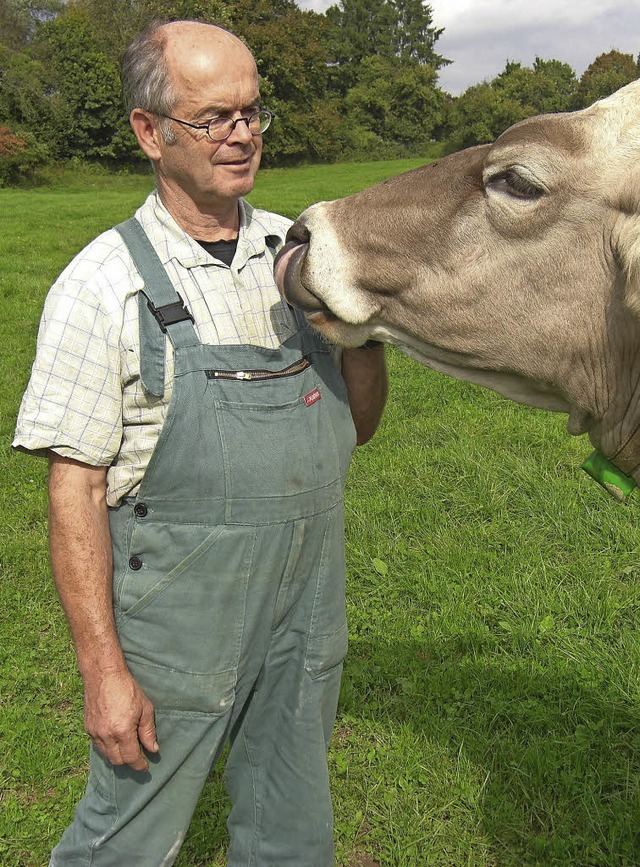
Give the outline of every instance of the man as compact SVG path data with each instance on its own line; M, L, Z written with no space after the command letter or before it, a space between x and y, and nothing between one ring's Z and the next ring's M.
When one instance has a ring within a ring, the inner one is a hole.
M252 188L270 115L261 108L256 64L243 43L220 26L184 21L153 25L133 42L123 60L123 82L133 131L154 168L157 188L129 222L96 238L64 271L48 296L39 334L36 359L20 413L14 446L50 456L50 543L54 578L69 622L85 691L85 728L92 742L89 787L49 863L63 867L157 867L174 863L204 781L226 742L231 744L226 771L231 800L229 865L328 867L333 864L332 825L326 758L345 649L342 489L354 441L365 442L375 431L387 396L383 348L343 350L340 374L334 353L277 295L271 267L289 223L284 218L252 208L242 199Z

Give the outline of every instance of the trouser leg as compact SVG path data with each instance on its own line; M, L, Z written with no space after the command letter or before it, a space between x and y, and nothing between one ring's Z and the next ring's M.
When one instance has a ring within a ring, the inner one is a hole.
M246 703L246 694L239 695L239 651L245 627L246 599L250 576L255 532L250 528L196 528L155 524L131 544L140 544L146 568L133 573L126 569L131 550L123 542L128 535L114 533L114 598L120 640L132 674L154 705L160 753L149 756L150 770L142 774L127 767L114 767L93 751L87 791L50 862L55 867L162 867L174 863L203 785L231 730L233 709ZM250 659L242 663L243 681L256 682Z
M149 756L149 772L136 772L125 766L114 767L93 749L87 791L78 806L73 821L52 853L50 867L148 867L168 867L174 863L190 822L200 792L226 738L229 718L192 713L157 711L156 724L161 751L157 756Z
M303 586L299 596L274 628L266 660L253 694L234 735L226 770L227 785L231 796L229 867L334 867L332 810L327 763L327 749L335 718L346 639L341 514L330 514L315 520L315 526L306 528L304 543L305 556L298 565L300 573L288 588Z

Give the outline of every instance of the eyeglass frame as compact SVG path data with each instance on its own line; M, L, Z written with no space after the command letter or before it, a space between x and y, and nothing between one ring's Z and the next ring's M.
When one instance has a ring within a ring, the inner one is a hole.
M219 142L224 141L230 137L239 122L245 122L249 131L253 137L263 134L269 127L274 117L272 112L264 108L260 108L247 117L242 116L235 119L225 115L216 116L212 118L204 124L195 124L175 117L160 113L154 112L157 116L174 121L194 129L201 129L205 130L208 137L212 142ZM211 125L214 121L225 119L231 121L232 125L227 135L221 138L213 138L210 131ZM252 118L262 114L268 115L268 122L266 127L262 130L258 132L252 132L249 125Z

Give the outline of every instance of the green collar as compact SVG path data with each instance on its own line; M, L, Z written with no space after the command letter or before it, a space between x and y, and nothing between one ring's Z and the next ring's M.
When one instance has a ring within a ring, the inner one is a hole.
M597 449L582 463L582 468L597 482L609 492L616 500L623 502L625 498L636 486L634 479L624 473L610 461Z

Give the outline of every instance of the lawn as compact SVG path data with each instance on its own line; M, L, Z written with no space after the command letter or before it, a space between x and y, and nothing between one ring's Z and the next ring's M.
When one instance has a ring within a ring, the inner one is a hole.
M335 798L337 867L362 867L368 854L384 867L509 867L560 865L584 867L629 867L640 864L640 580L637 491L624 506L616 503L578 468L591 449L587 440L568 437L565 418L516 406L490 392L439 376L389 349L391 391L387 410L376 438L356 453L347 490L350 646L330 762ZM49 575L46 542L45 463L9 450L19 400L27 380L43 297L60 268L96 233L129 215L151 187L150 177L78 178L63 186L29 191L0 190L0 275L2 362L0 366L1 504L0 659L0 866L43 867L83 789L86 767L80 688L67 631ZM351 192L411 166L416 162L263 171L252 197L254 204L294 215L307 204ZM217 770L205 789L178 867L221 867L224 863L226 796Z

